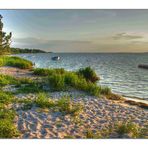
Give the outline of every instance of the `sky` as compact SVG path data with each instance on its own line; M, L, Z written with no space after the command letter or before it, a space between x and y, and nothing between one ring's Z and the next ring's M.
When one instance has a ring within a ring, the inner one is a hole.
M32 48L55 52L148 52L148 10L104 10L95 9L91 10L80 10L74 9L69 10L52 9L48 10L0 10L0 14L4 17L2 20L4 24L4 31L13 33L12 42L12 47L25 48Z

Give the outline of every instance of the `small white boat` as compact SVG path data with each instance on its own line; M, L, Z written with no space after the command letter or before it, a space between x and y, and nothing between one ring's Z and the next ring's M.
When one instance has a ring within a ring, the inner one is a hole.
M60 60L60 57L58 56L52 57L52 60L56 60L54 61Z

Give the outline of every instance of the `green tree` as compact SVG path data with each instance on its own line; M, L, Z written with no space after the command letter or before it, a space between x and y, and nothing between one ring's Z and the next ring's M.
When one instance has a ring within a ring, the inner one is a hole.
M8 34L5 33L7 32L3 32L3 27L2 18L3 18L1 14L0 17L0 53L1 55L5 53L9 53L10 52L10 48L12 33L11 32Z

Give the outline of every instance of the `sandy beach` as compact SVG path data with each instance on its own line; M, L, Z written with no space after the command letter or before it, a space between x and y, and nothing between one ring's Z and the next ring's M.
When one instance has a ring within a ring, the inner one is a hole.
M141 127L145 127L147 123L148 115L148 114L147 110L142 109L138 107L128 106L130 105L116 103L112 101L102 98L98 98L90 96L83 96L79 94L81 93L75 92L56 92L50 94L52 99L57 99L62 97L63 96L68 95L72 96L74 102L80 102L84 104L84 110L79 116L80 121L76 121L76 119L74 119L69 115L64 116L59 112L53 112L50 110L44 110L46 111L40 110L41 109L35 107L27 111L19 110L19 105L14 107L17 111L18 115L15 122L18 129L23 133L20 138L65 138L69 136L71 136L74 138L85 138L85 134L87 129L91 130L95 133L100 130L112 128L116 122L123 122L127 120L129 120L134 123L138 124ZM23 94L21 98L20 99L28 98L32 99L36 97L32 94L24 96ZM114 133L109 137L112 138L119 138L118 134ZM129 136L125 134L124 138L129 138Z
M83 92L74 90L70 91L49 92L50 99L57 100L62 97L69 96L74 103L78 102L84 105L83 113L82 111L76 119L69 114L65 115L58 111L57 112L50 109L42 109L36 106L32 106L30 109L24 110L22 109L23 105L18 103L12 104L11 103L11 107L17 112L17 115L14 122L17 128L21 134L18 138L74 138L86 138L86 130L90 130L97 134L98 131L102 131L106 129L112 129L116 123L127 121L130 121L142 127L146 127L148 123L147 121L148 117L148 111L137 106L133 106L126 104L121 101L120 102L107 99L103 97L96 97L90 96ZM11 75L15 77L34 77L31 71L27 70L22 70L17 68L7 67L0 67L0 73L2 74ZM35 100L37 96L31 93L29 94L24 94L20 93L15 95L15 98L21 100L26 99ZM4 91L15 92L16 90L11 86L5 86L3 89ZM121 138L117 133L113 132L109 135L109 138ZM124 138L131 138L128 134L121 137Z

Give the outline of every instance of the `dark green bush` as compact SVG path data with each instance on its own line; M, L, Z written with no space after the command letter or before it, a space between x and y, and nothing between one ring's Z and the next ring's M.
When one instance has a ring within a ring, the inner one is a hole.
M87 68L83 68L79 69L77 73L80 75L82 75L86 80L91 82L94 83L100 79L97 75L93 69L90 68L92 67L85 67Z

